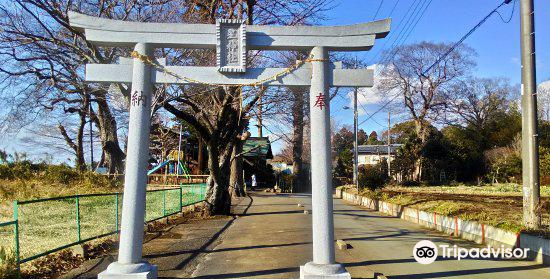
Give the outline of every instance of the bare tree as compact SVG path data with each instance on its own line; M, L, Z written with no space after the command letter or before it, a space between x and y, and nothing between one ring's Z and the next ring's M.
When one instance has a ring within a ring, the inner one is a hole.
M450 116L448 120L454 123L469 125L479 131L484 130L486 126L490 123L498 120L499 112L507 110L510 105L512 96L514 89L509 83L508 79L498 78L470 78L455 84L452 89L452 93L449 97L447 106Z
M190 125L196 130L204 141L208 151L208 167L210 174L206 210L206 214L226 214L230 213L229 173L231 173L231 163L239 160L239 152L234 152L234 144L241 144L239 139L248 126L247 117L258 101L266 92L266 88L245 88L224 86L214 87L202 86L191 86L185 90L176 90L177 94L167 97L164 103L165 109ZM323 0L308 1L304 0L294 0L288 1L270 0L256 1L252 0L244 1L197 1L183 4L187 12L183 20L207 23L214 23L216 18L227 18L246 19L248 23L261 24L273 24L286 25L303 24L309 19L325 10L329 1ZM191 55L195 65L200 64L212 65L215 57L212 52L204 51L193 51ZM249 65L261 62L262 58L259 52L253 52ZM189 52L186 57L189 61ZM238 172L237 167L233 172Z
M473 60L474 52L471 48L464 46L458 47L427 73L423 72L450 48L450 44L426 42L415 43L415 44L400 46L388 55L390 59L382 71L383 81L380 87L384 92L396 92L400 94L406 111L415 124L416 133L422 145L426 142L429 131L428 121L436 121L445 108L450 95L452 86L462 78L466 76L470 70L475 64ZM415 165L415 179L420 180L423 171L420 158Z
M83 65L87 63L113 63L121 55L127 55L128 51L114 48L102 49L87 42L83 33L69 26L68 12L73 11L106 18L143 21L162 20L164 15L177 10L178 1L124 1L120 0L98 1L77 0L73 1L51 0L15 0L5 1L0 4L0 78L3 85L2 94L5 100L11 100L10 104L12 109L7 118L13 119L23 111L35 111L50 118L65 114L73 114L83 122L83 118L89 117L99 130L104 157L110 173L123 173L124 153L120 146L118 134L118 123L109 103L108 88L85 83L83 76ZM81 128L75 135L68 135L69 131L74 130L61 127L58 132L67 134L66 141L71 148L82 149L80 137ZM128 93L121 85L119 92ZM82 157L76 159L82 166Z
M179 133L178 132L179 127L175 128L173 127L169 127L169 119L168 119L162 115L155 115L152 120L151 129L150 149L150 153L151 157L155 158L159 163L168 158L169 154L172 150L177 150L178 146Z

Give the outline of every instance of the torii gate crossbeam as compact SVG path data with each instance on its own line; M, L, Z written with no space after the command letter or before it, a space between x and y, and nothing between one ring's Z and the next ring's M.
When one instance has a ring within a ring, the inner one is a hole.
M215 24L140 23L97 18L70 12L69 17L71 26L85 31L86 39L99 46L117 47L133 47L136 53L148 59L153 59L153 49L158 48L201 48L216 49L218 67L190 67L168 66L158 59L156 65L162 67L162 71L136 56L131 63L126 59L121 59L120 65L90 64L86 66L86 82L131 83L130 113L122 217L118 261L111 265L97 277L103 279L138 278L157 279L157 268L142 260L143 222L145 211L146 170L148 155L152 85L156 83L177 84L203 82L207 84L243 85L265 80L261 86L310 86L312 202L312 216L313 260L300 267L300 278L352 278L342 265L335 262L333 217L329 90L329 86L356 87L371 87L373 83L373 71L366 69L343 69L337 64L332 66L328 61L328 51L346 51L369 50L377 38L383 38L390 32L390 19L345 26L247 26L242 22L234 20L220 20ZM285 69L267 68L246 68L247 50L311 50L309 65L302 65L282 75L276 74Z

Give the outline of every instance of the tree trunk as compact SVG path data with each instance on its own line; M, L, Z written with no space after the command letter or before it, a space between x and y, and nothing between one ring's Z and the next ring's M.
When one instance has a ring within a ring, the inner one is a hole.
M198 140L198 160L197 158L198 163L198 167L199 173L197 174L203 174L204 166L205 166L204 161L204 142L200 137Z
M83 133L85 122L85 118L83 122L82 116L77 134L77 138L76 143L68 134L65 127L60 124L58 125L58 129L66 142L73 151L75 155L75 167L80 171L84 171L86 168L85 161L83 153Z
M99 161L96 166L95 170L97 170L98 167L102 167L104 166L105 158L105 153L103 150Z
M304 189L303 184L304 180L303 169L303 160L302 156L303 152L304 121L304 95L302 90L294 89L292 91L294 96L294 100L292 109L293 121L292 149L293 170L292 171L294 175L292 185L292 191L294 192L295 189Z
M243 171L243 156L238 155L241 154L243 149L243 141L238 139L233 148L231 162L230 184L232 196L240 197L245 196L244 190Z
M260 98L258 102L257 109L258 109L257 118L258 137L263 137L263 117L262 113L263 109L262 99Z
M99 128L102 146L105 156L105 161L109 174L119 174L124 173L124 166L123 162L125 155L119 144L117 132L117 124L115 119L112 115L104 94L96 97L97 101L97 124Z
M422 159L422 151L427 140L427 130L425 126L421 120L416 120L414 121L415 125L415 131L417 135L417 136L420 140L420 148L417 153L416 156L417 157L415 162L414 163L414 170L412 176L412 180L420 182L422 179L423 168Z
M207 143L209 176L208 181L207 197L206 206L204 212L205 215L230 215L231 199L228 187L229 180L227 174L230 173L230 165L227 163L220 164L219 158L220 154L217 145L210 143Z
M84 157L83 136L84 138L84 129L86 122L86 114L82 112L81 112L79 116L80 116L80 121L77 133L76 142L77 151L76 149L77 162L76 167L81 171L85 171L86 169L86 165ZM90 162L90 165L93 166L93 162Z

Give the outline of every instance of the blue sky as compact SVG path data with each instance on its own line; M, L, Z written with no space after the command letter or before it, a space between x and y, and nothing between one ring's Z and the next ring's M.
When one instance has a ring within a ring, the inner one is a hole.
M412 43L421 41L448 42L456 42L502 1L498 0L432 0L336 0L334 8L327 13L328 19L322 25L341 25L365 22L372 20L380 3L383 2L376 19L386 18L395 6L392 16L392 31L386 39L377 40L373 49L367 52L358 53L358 58L375 63L379 59L377 55L387 39L386 48L390 47L406 22L397 28L410 8L423 3L428 7L405 43ZM514 84L520 84L521 76L519 32L520 28L519 19L519 1L516 1L514 13L510 22L505 24L496 13L464 42L478 51L477 66L474 70L475 75L483 77L506 77ZM539 82L550 79L550 1L544 0L535 0L535 18L537 65L537 78ZM353 125L353 116L351 111L340 109L345 105L349 105L350 99L338 98L331 104L332 116L339 125ZM385 125L387 116L387 110L382 110L369 121L359 127L369 131L373 130L380 131L386 129L379 124ZM512 3L498 10L506 21L512 12ZM377 104L369 104L365 106L368 112L375 112L381 105ZM362 114L359 119L360 123L368 115ZM422 9L418 6L417 15L421 14Z

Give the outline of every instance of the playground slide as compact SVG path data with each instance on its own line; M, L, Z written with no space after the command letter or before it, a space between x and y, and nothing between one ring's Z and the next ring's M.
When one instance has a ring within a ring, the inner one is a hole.
M156 166L152 169L148 171L147 175L150 175L154 173L160 169L161 168L165 166L169 163L173 161L171 160L167 160ZM189 173L187 169L184 165L180 163L179 165L181 172L185 177L189 177Z
M148 171L147 175L150 175L154 173L158 170L166 165L171 162L171 160L167 160L156 166L152 169Z

